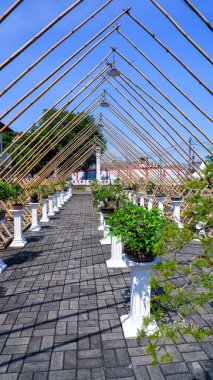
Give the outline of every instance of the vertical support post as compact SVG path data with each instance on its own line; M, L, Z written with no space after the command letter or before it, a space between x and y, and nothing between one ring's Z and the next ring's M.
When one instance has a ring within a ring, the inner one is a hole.
M54 204L53 210L54 212L58 212L59 210L59 208L57 206L57 194L56 192L53 196L53 206Z
M100 181L101 177L101 148L98 146L97 145L95 149L96 155L96 180Z
M61 192L57 191L57 207L60 208L62 207L61 202L61 198L60 193Z
M163 211L164 209L164 202L166 197L164 196L157 196L158 208L159 210Z

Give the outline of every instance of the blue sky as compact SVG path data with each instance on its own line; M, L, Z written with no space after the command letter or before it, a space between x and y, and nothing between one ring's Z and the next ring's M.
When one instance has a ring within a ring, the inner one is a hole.
M0 109L1 115L22 96L72 54L122 11L125 7L132 6L131 13L135 16L186 63L209 87L213 88L212 66L171 24L149 0L114 0L104 10L46 58L1 98ZM65 77L11 125L14 130L23 131L41 115L43 109L49 107L68 91L102 59L110 50L111 45L116 46L120 52L150 79L208 135L212 138L213 132L212 123L205 117L181 95L138 53L116 32L115 32L91 53ZM1 63L14 52L75 1L67 0L40 0L32 1L26 0L0 25ZM209 115L213 116L212 96L204 89L167 53L148 35L125 14L119 22L121 25L120 30L124 33L189 96ZM85 0L81 4L0 72L0 86L2 90L25 69L55 43L81 22L99 7L107 1L100 0ZM159 3L202 48L208 55L213 56L213 48L212 33L205 25L185 4L182 0L158 0ZM153 96L185 123L201 141L205 141L204 137L192 127L188 121L182 116L132 68L116 54L116 67ZM168 142L131 106L106 82L89 100L90 101L106 88L128 112L164 146L169 147ZM5 123L9 122L13 117L49 84L82 55L90 46L43 85L2 120ZM212 0L193 0L192 3L213 23L213 11ZM108 110L104 110L99 107L93 114L97 115L102 112L144 147L143 143L139 142L115 116ZM176 122L162 111L163 115L167 118L185 139L189 140L189 134ZM14 1L4 0L0 5L0 13L4 12ZM69 111L84 97L88 90L69 106ZM201 155L205 156L206 152L201 146L195 145ZM118 86L130 100L131 96ZM72 93L77 94L81 87ZM86 102L77 111L81 111ZM145 114L139 104L135 103ZM182 144L181 138L176 139ZM198 144L195 139L193 143Z

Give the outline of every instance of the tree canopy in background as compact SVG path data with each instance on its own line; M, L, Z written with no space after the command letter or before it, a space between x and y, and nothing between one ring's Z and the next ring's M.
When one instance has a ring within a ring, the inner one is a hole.
M20 154L15 159L14 164L20 160L31 150L32 146L37 145L42 138L50 131L66 116L67 116L66 120L56 129L50 137L50 140L53 136L57 136L60 130L67 126L78 114L74 113L69 113L69 111L64 111L59 114L41 133L38 129L43 124L58 111L56 108L46 113L46 109L43 110L43 114L45 114L40 121L40 122L33 127L30 132L19 138L10 151L12 153L14 149L20 146L20 144L29 138L29 140L18 150ZM77 134L87 127L90 122L94 120L93 116L87 116L80 122L76 126L72 131L68 132L66 136L59 141L40 161L31 171L32 175L36 173L41 169L60 151L66 146L68 142L74 138ZM21 133L10 130L3 132L3 150L7 148L14 140L14 139ZM90 140L96 135L105 143L107 143L102 134L98 129L90 136L84 144L85 144ZM85 169L89 167L95 163L95 155L92 155L87 161L81 169ZM21 153L20 153L22 149L25 145L29 144L25 150ZM75 154L79 150L81 146L72 153ZM46 140L42 146L44 146L47 144ZM38 130L38 133L32 134Z

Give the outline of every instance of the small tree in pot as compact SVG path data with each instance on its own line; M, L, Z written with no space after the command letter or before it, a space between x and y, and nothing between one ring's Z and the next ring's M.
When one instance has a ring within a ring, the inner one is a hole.
M12 186L7 183L4 181L0 180L0 200L2 201L6 201L11 198L10 197L14 195L15 191ZM6 212L2 207L0 210L0 220L4 219Z

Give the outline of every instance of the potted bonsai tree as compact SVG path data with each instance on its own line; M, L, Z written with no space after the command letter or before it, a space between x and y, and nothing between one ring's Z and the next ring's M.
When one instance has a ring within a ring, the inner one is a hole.
M10 197L10 200L12 204L11 209L15 210L19 210L23 209L24 204L27 198L25 193L22 187L17 183L13 184L12 185L13 190Z
M124 259L131 270L131 300L130 313L121 317L121 321L125 337L132 338L137 336L138 329L140 329L144 319L150 316L150 288L149 281L151 274L151 268L158 261L155 257L154 247L160 238L160 231L167 221L158 209L154 208L149 211L146 209L128 202L119 208L108 221L109 227L110 235L119 238L124 245ZM146 328L147 332L152 331L156 329L156 325L153 320Z

